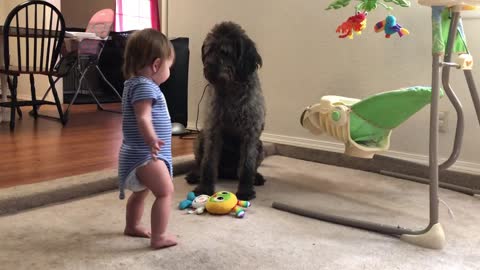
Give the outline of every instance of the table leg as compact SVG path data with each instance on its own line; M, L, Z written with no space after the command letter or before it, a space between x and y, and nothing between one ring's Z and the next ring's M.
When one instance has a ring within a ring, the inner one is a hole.
M4 74L0 74L0 89L2 94L1 101L3 102L7 102L8 85L7 84L7 76ZM9 120L7 109L8 108L2 107L0 107L0 123L3 122L8 122ZM0 65L4 66L4 58L3 51L4 53L3 37L4 36L0 35Z
M7 88L8 90L6 75L2 74L0 76L0 84L2 96L2 102L7 102ZM0 107L0 123L9 121L9 117L5 114L7 114L7 111L5 107Z

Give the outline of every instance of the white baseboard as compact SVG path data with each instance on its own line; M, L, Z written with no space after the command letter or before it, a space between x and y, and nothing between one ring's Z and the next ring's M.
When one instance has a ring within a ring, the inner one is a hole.
M196 130L196 128L195 121L189 121L187 122L187 126L186 128L190 130ZM198 128L199 130L201 129L201 125L200 120L198 124Z
M298 137L287 136L268 133L264 132L261 137L262 141L307 148L320 150L340 153L344 153L344 146L342 143L325 141L321 140L316 140ZM428 165L429 156L396 151L388 151L381 154L384 156L400 159L421 164ZM460 172L480 175L480 164L476 163L458 160L450 169L451 170ZM186 128L195 130L195 121L189 121ZM447 160L445 159L439 158L440 162ZM198 126L199 130L201 127L200 122Z
M286 136L268 133L263 133L261 137L262 141L282 144L326 151L342 153L344 152L344 145L340 143L318 140L306 139L306 138ZM389 151L382 154L384 156L400 159L421 164L427 165L429 160L428 156L424 155L415 154L396 151ZM480 164L458 160L450 169L451 170L465 173L476 174L480 174ZM439 158L440 162L447 160Z

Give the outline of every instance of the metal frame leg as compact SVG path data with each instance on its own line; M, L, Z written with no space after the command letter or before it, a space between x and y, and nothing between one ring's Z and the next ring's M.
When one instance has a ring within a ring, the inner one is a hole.
M82 74L81 70L80 65L79 63L78 70L81 75L81 76L78 83L77 89L72 99L67 107L66 111L64 113L65 120L68 121L70 108L74 103L80 91L81 85L82 82L90 67L91 66L87 66L87 67Z
M96 96L92 90L88 81L87 79L86 83L87 85L87 89L92 97L93 97L97 105L97 108L103 111L105 111L105 110Z
M425 229L421 230L413 230L395 226L387 225L354 219L311 211L291 206L283 203L273 202L272 207L276 209L292 213L322 220L334 223L358 228L399 237L403 240L421 246L434 249L439 249L443 248L445 241L445 237L443 229L439 223L438 206L439 208L438 191L438 130L438 107L440 88L439 83L441 62L440 57L434 55L432 61L432 96L430 118L430 158L429 162L430 170L430 183L429 196L430 200L429 211L429 223Z
M90 68L95 67L95 70L101 75L102 79L106 82L116 95L119 99L121 102L122 98L121 96L118 92L113 86L106 78L96 63L95 64L89 63L83 72L82 74L81 69L79 65L78 69L81 75L76 92L75 92L74 96L69 104L65 113L68 117L71 105L73 105L75 101L79 94L83 79L84 79ZM120 111L110 110L104 108L101 103L98 99L95 94L92 90L88 81L86 79L87 89L92 97L95 101L99 110L109 112L117 113L121 113Z
M120 101L122 100L122 97L121 96L115 88L106 78L103 73L100 69L98 65L95 65L96 69L101 76L104 81L108 84L115 94L116 94Z
M106 78L101 70L97 64L95 64L95 67L97 71L101 76L104 81L106 82L116 95L119 99L119 101L122 101L122 97L121 96L115 88ZM99 109L103 111L111 112L116 113L121 113L120 111L110 110L105 109L98 100L92 90L89 87L89 90L91 94L94 98L96 102Z
M456 111L457 115L457 121L454 144L452 152L448 159L444 163L440 165L440 170L445 170L452 166L456 161L460 154L461 148L464 132L464 115L462 105L460 101L457 97L450 85L450 70L451 66L443 65L442 74L442 83L446 93L450 101L454 107ZM454 12L451 22L445 55L444 56L444 63L450 63L451 61L453 48L457 34L457 27L459 23L460 19L460 12ZM437 117L438 120L438 114Z
M455 163L460 154L464 131L464 115L462 105L449 83L450 71L451 66L443 65L442 74L442 83L446 93L455 109L457 113L457 121L454 145L450 157L443 163L439 166L439 170L442 171L447 169ZM478 119L480 124L480 102L471 70L465 70L464 72L468 87L471 93L473 102L476 110ZM444 183L438 184L442 187L470 195L480 194L480 190L467 188L456 185ZM429 183L428 179L387 171L380 171L381 174L402 178L423 183ZM449 41L447 44L446 52L444 58L444 63L450 63L452 56L452 50L454 42L452 35L449 35ZM452 34L457 32L457 27L460 17L460 13L458 12L453 14L452 22L450 27L450 31Z
M439 221L439 200L438 196L439 182L438 141L438 116L440 85L440 68L442 67L441 56L433 54L432 57L432 95L431 100L430 115L429 173L430 177L429 186L429 223L425 229L416 231L395 226L391 226L332 215L315 212L291 206L283 203L275 202L272 205L273 208L309 217L376 232L396 236L403 240L426 248L439 249L443 248L445 241L445 235L442 227ZM460 17L460 8L454 7L453 17L451 24L445 55L445 60L450 60L454 41L457 34L457 27ZM459 153L463 130L457 131L456 141L457 143L451 156L443 165L447 167L454 163ZM444 65L442 74L444 74L442 80L444 85L448 86L446 90L454 104L456 97L448 84L449 78L449 74L448 70L450 66ZM456 107L459 117L463 117L463 111L459 101ZM463 128L463 123L460 123L460 128ZM474 81L472 77L469 84ZM476 105L480 104L478 101Z

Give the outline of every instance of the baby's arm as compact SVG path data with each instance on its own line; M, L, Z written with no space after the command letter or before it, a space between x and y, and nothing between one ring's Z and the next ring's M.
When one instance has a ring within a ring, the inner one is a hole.
M157 136L152 123L152 99L144 99L138 101L134 103L134 109L139 130L143 137L146 144L150 146L153 159L156 159L157 152L159 151L164 142L160 140Z

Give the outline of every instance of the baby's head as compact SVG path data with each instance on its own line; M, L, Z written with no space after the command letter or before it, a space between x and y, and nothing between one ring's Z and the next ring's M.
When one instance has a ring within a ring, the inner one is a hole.
M125 50L123 72L126 79L136 76L148 76L158 84L160 84L167 80L170 74L169 70L174 60L174 50L172 44L165 35L158 31L151 29L145 29L134 32L129 38Z

